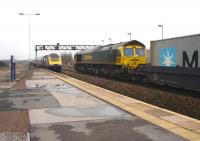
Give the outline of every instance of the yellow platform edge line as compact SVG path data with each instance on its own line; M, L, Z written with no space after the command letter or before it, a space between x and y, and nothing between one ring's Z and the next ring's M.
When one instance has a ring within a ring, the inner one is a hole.
M120 101L112 98L112 96L110 97L104 95L100 95L94 94L91 92L93 90L87 90L83 87L75 82L76 81L78 81L85 84L93 86L112 93L114 94L118 94L118 95L123 96L130 99L133 99L132 98L113 92L86 82L76 79L66 75L54 72L47 70L42 70L62 80L63 81L68 83L100 99L111 104L132 114L136 115L145 120L160 127L169 131L182 137L192 141L196 141L200 140L200 134L197 133L170 122L160 118L146 113L147 112L140 111L131 107ZM184 115L182 115L178 113L164 109L158 107L141 101L134 99L132 100L134 100L139 102L153 107L158 109L163 110L188 119L189 120L195 121L199 123L200 123L200 121L196 119L191 118Z

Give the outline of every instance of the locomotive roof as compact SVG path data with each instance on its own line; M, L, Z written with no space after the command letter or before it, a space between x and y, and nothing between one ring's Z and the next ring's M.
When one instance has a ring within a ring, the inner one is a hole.
M50 53L52 54L45 55L44 58L48 57L49 56L53 58L58 58L59 56L59 55L55 53Z
M110 44L103 46L99 46L95 48L83 51L81 51L75 54L84 54L94 52L100 50L108 50L111 46L113 50L114 49L117 49L119 47L124 47L130 45L138 45L144 47L146 46L142 43L136 40L131 40L133 41L123 42L122 42L114 44Z
M142 43L136 40L131 40L133 41L124 42L124 45L122 46L133 45L138 45L144 47L146 46Z

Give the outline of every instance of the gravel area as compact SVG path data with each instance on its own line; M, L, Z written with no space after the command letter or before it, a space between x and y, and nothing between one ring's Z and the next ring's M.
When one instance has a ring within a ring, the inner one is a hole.
M9 111L1 111L0 114L0 141L27 141L27 134L29 131L30 127L28 110L11 110ZM25 76L25 72L23 69L23 65L22 68L18 68L21 69L17 71L17 77L18 81L15 82L18 82L11 87L12 88L6 89L0 89L0 93L1 97L3 95L7 97L9 97L8 92L14 91L12 90L15 89L21 89L25 88L25 80L31 76L31 72L28 72ZM6 76L7 73L5 70L6 73L2 72L4 73L1 72L1 74ZM2 79L2 81L0 81L0 85L4 83L2 82L6 81ZM6 78L8 77L4 77Z
M200 119L200 93L175 88L163 87L155 85L147 84L139 84L132 82L131 83L127 82L121 82L116 80L112 80L108 78L103 78L98 76L83 74L78 73L74 71L70 68L71 69L65 69L62 73L70 76L87 82L104 88L130 97L133 98L146 102L156 106L186 115L193 118Z
M14 132L27 133L29 129L29 118L28 111L22 110L24 111L21 110L17 111L6 111L0 112L0 132Z
M9 82L10 80L10 68L8 67L3 67L5 68L0 68L0 83L5 82ZM16 78L17 80L21 79L24 75L25 71L25 66L26 68L25 64L17 64L16 69Z
M33 71L28 71L28 73L27 71L25 75L24 73L22 77L21 75L21 77L18 81L12 88L20 89L24 89L26 86L26 80L30 79L33 73Z

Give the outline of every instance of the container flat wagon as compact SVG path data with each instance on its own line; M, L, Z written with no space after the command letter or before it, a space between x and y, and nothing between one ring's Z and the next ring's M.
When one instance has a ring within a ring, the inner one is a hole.
M200 50L200 34L196 35L193 35L181 37L166 39L163 40L151 41L150 52L150 63L149 65L145 65L139 66L137 70L136 71L137 75L145 76L148 81L159 84L166 85L181 87L188 89L192 89L200 91L200 54L199 56Z

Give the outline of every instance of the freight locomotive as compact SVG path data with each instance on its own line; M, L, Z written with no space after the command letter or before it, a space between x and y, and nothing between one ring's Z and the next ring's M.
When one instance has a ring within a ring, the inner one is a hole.
M60 72L62 68L62 62L61 58L58 54L54 53L48 55L46 55L40 58L39 58L33 62L33 65L37 67L44 67L51 70L55 71Z
M134 79L139 78L133 73L135 69L137 69L139 65L143 65L147 64L147 54L146 49L144 44L136 40L132 40L132 41L117 43L118 44L111 44L104 46L100 46L93 49L77 52L74 57L75 59L75 63L74 67L76 71L81 72L85 72L97 74L101 74L105 75L114 76L120 78L126 78L126 79L134 77Z

